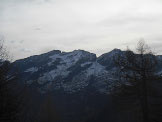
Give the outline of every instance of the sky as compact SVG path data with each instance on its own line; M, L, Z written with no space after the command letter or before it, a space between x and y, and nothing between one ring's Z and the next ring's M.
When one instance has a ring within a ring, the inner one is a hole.
M0 0L0 39L5 40L5 44L13 57L14 60L24 58L33 55L44 53L52 50L71 51L77 49L82 49L97 54L98 56L102 54L110 51L115 48L124 49L128 46L133 49L139 39L143 38L153 50L156 54L162 54L162 0Z

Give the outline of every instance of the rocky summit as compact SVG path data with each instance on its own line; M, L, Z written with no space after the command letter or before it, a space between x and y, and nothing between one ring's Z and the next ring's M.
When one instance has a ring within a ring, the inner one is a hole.
M82 50L75 50L71 52L62 52L58 50L56 50L43 54L29 57L25 59L18 60L13 63L13 65L17 70L19 74L21 81L28 85L36 84L35 85L36 87L40 93L45 93L49 91L61 90L67 93L72 93L81 91L91 86L92 89L92 87L97 91L103 93L108 93L109 89L111 83L114 78L113 78L112 74L115 69L113 60L113 56L117 53L122 53L122 51L118 49L115 49L110 52L105 54L104 54L97 58L95 54Z

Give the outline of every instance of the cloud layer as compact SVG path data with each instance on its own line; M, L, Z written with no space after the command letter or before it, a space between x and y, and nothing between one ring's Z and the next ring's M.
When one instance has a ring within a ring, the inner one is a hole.
M13 54L15 59L23 58L35 54L39 54L50 50L57 49L65 51L70 51L76 49L84 49L98 54L99 55L110 50L114 48L125 48L128 44L128 46L132 46L136 43L139 38L145 38L148 44L153 46L159 54L160 52L160 45L162 45L162 35L161 37L162 29L162 10L161 12L162 4L161 0L103 0L0 0L0 34L4 36L7 45Z

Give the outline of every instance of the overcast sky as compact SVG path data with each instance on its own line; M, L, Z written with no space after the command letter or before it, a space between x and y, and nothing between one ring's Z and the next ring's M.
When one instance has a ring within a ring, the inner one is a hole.
M75 49L83 49L97 54L98 55L109 51L115 48L125 49L126 46L133 47L137 42L140 38L144 38L149 45L159 54L162 54L162 0L0 0L0 37L6 39L6 44L11 53L14 55L14 59L24 58L25 57L36 54L40 54L48 51L56 49L64 51L71 51Z

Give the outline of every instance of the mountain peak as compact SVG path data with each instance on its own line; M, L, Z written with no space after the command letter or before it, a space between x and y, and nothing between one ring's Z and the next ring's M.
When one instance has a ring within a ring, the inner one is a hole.
M83 53L94 54L87 51L79 49L77 50L75 50L71 52L78 53Z
M53 54L58 54L62 52L59 50L54 50L50 51L44 54L52 55Z
M114 48L113 50L108 53L117 53L121 52L121 50L117 48Z

